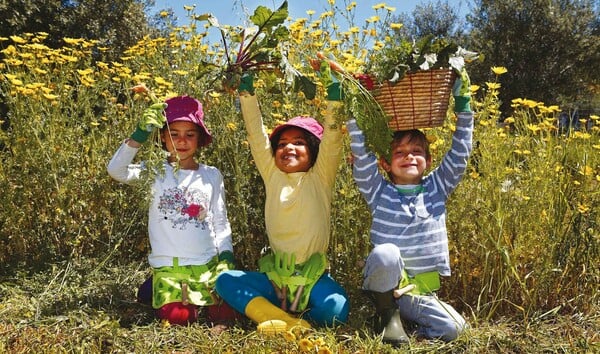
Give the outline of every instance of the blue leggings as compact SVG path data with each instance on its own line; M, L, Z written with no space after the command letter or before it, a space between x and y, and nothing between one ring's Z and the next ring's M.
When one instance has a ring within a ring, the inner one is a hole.
M235 270L222 272L217 278L215 288L221 298L237 311L244 314L247 304L253 299L260 296L265 298L278 307L280 302L270 281L264 273ZM311 289L307 310L302 317L319 326L330 326L347 322L349 311L349 303L346 291L325 272Z

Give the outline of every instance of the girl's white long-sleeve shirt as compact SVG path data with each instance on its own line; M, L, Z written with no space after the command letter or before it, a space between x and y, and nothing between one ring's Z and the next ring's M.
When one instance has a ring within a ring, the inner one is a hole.
M148 257L149 263L152 267L173 266L173 258L178 257L178 265L193 265L206 264L215 256L224 251L232 251L232 240L231 229L226 210L223 177L217 168L201 164L196 170L174 170L166 161L164 175L157 175L152 186L152 197L148 217L148 229L151 251ZM107 167L109 175L119 182L130 184L139 180L144 164L131 164L139 149L131 147L124 142L113 156Z

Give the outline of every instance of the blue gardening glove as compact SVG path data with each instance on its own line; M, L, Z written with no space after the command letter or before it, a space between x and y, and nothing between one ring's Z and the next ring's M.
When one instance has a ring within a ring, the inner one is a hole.
M238 93L247 92L251 95L254 95L253 76L251 73L246 72L244 73L243 73L240 79L240 84L238 88Z
M465 69L464 68L458 73L458 77L455 82L452 91L455 101L455 112L471 112L470 105L470 100L471 96L470 91L470 79Z
M131 135L131 139L132 139L139 143L144 143L148 138L152 131L157 128L159 129L163 127L166 122L166 118L163 110L167 107L167 104L163 102L152 104L152 105L145 110L136 128L135 132Z

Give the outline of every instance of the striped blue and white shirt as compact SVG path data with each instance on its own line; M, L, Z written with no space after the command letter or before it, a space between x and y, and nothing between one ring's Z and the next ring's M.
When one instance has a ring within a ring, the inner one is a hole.
M373 216L370 234L372 245L391 243L398 246L407 271L410 276L426 272L436 271L443 276L450 276L450 271L447 230L445 221L446 215L446 201L451 192L456 188L466 169L468 159L472 150L473 120L473 112L462 112L458 114L456 129L452 138L451 149L444 157L439 166L422 179L421 187L410 193L400 193L395 185L388 181L380 172L376 155L366 149L364 136L354 119L348 121L347 126L351 139L351 147L354 158L353 175L360 191L367 203Z

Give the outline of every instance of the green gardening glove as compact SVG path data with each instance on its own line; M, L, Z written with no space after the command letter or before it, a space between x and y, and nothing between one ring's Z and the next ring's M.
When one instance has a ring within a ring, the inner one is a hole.
M331 55L328 59L323 53L319 52L316 54L317 58L310 59L310 64L317 74L321 83L327 90L327 100L334 101L341 101L344 96L343 95L342 86L339 80L339 75L346 71Z
M136 128L135 132L131 135L131 139L141 144L145 142L154 129L158 128L159 129L163 127L166 122L164 111L167 106L167 104L163 102L152 104L152 105L145 110Z
M455 105L454 112L471 112L470 105L470 100L471 96L470 91L470 79L465 69L464 68L458 73L458 77L455 82L453 86L452 93L454 97L455 101Z
M233 253L230 251L224 251L218 254L218 260L221 261L226 261L230 263L235 264L235 261Z
M253 76L251 73L246 72L244 73L243 73L240 79L240 84L238 88L238 93L247 92L251 95L254 95Z
M331 70L331 61L324 60L320 62L319 75L320 80L323 85L327 90L327 100L334 101L341 101L343 97L342 88L336 73Z

